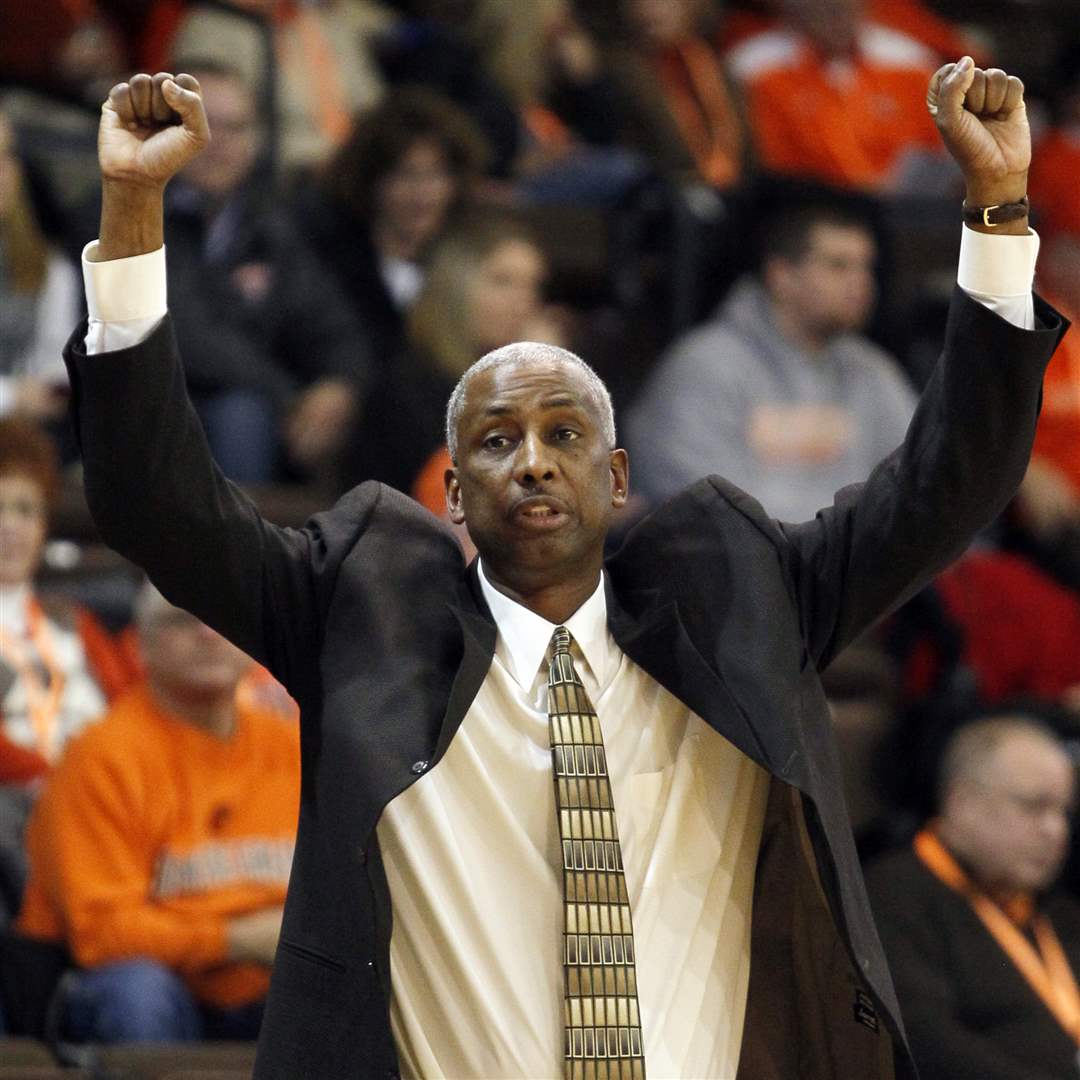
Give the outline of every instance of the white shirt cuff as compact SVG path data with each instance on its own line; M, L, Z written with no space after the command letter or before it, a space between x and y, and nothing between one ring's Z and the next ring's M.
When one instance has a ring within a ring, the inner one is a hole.
M967 292L980 295L1001 297L1020 296L1031 292L1040 242L1038 234L1031 230L1027 235L994 236L963 226L958 271L958 282Z
M167 312L166 264L164 248L137 256L101 262L95 261L97 241L93 241L84 248L82 256L83 273L89 318L89 324L85 342L87 356L135 346L150 335Z
M97 240L86 245L81 256L89 316L91 320L111 323L145 319L159 320L167 312L166 268L164 247L145 254L102 262L95 261Z

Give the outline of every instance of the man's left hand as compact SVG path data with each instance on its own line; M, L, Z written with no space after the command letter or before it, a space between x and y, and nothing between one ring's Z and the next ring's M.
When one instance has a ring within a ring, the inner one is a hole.
M1031 157L1031 140L1021 80L998 69L979 69L969 57L963 57L959 62L943 65L931 78L927 93L927 103L946 147L963 172L966 185L966 201L972 205L985 206L1019 201L1026 194L1028 169Z

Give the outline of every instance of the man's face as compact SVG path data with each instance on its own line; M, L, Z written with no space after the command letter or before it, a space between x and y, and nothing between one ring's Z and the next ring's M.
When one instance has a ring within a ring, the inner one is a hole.
M254 164L259 146L259 130L256 122L253 96L240 79L230 76L195 72L201 87L212 138L210 143L183 171L183 178L194 187L214 199L224 198L246 180Z
M766 272L767 287L774 300L800 325L806 335L825 341L839 334L858 330L866 323L875 298L874 266L876 258L876 246L870 233L862 228L819 223L811 228L808 249L801 258L792 262L781 258L773 258Z
M611 450L603 434L601 409L582 373L572 365L540 352L533 360L493 367L474 376L468 384L465 409L458 426L458 465L447 472L447 503L452 521L466 524L473 542L498 581L520 591L530 591L599 573L604 541L614 510L626 504L628 460L624 450Z
M142 650L148 673L154 681L179 700L200 703L232 693L251 662L243 652L194 616L180 609L172 608L156 615L140 634Z
M1074 769L1065 752L1034 732L1018 731L1007 735L995 750L978 779L960 778L947 799L943 815L950 836L957 839L958 853L984 887L1009 892L1043 890L1055 881L1067 852L1074 799Z

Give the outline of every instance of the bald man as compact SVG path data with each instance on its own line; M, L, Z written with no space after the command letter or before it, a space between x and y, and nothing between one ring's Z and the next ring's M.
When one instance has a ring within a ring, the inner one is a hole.
M939 784L939 813L908 849L882 858L868 871L867 882L917 1064L925 1077L964 1080L1056 1080L1079 1076L1080 998L1074 977L1080 972L1080 908L1071 897L1051 893L1067 853L1075 801L1075 767L1055 733L1026 716L1005 716L973 722L955 734L945 750Z

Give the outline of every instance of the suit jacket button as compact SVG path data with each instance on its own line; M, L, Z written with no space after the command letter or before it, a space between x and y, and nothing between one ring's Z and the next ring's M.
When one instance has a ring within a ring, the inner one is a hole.
M411 772L415 775L420 775L427 769L429 762L426 760L418 760L411 765Z

